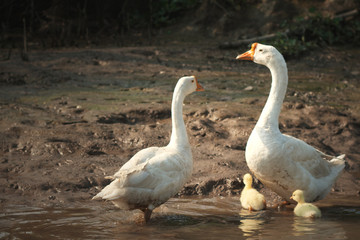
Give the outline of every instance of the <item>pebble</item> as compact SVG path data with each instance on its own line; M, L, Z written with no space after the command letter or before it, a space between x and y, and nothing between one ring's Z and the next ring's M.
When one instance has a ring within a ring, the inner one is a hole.
M244 91L251 91L255 88L252 86L246 86L248 87L244 88Z

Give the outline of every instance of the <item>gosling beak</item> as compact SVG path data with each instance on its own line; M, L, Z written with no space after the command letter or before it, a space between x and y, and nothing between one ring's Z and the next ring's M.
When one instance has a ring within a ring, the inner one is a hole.
M293 197L291 195L290 199L293 200Z
M196 91L204 91L204 89L198 82L196 77L194 76L193 76L196 82L196 87L197 85Z
M253 61L256 47L258 43L253 43L251 49L248 51L242 54L237 56L236 59L239 60L249 60Z

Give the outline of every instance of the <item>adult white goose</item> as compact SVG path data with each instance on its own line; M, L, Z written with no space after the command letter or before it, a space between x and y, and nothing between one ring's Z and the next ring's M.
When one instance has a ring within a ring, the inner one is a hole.
M183 118L182 107L185 96L195 91L204 91L203 87L199 84L194 75L180 78L175 88L172 101L171 113L172 117L172 132L169 145L162 147L152 147L141 150L137 153L112 176L114 180L92 199L101 199L110 200L119 208L128 210L139 209L144 212L144 218L146 222L150 219L153 209L165 202L171 197L175 195L189 179L191 177L193 164L191 149L186 131L185 124Z
M248 167L253 173L263 184L271 189L282 197L289 201L292 193L297 189L303 189L306 201L311 202L323 199L329 192L333 184L342 171L345 165L344 155L337 157L326 155L303 141L281 133L278 126L278 120L281 108L286 92L288 81L287 67L283 56L272 46L254 43L249 51L237 56L236 59L245 60L251 60L256 63L264 65L269 68L272 76L272 81L270 93L258 121L251 134L248 140L245 154Z

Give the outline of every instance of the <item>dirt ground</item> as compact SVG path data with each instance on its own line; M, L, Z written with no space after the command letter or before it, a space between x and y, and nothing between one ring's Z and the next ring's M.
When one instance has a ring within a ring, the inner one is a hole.
M170 109L172 92L178 78L184 75L195 75L205 88L204 92L194 93L185 99L184 116L193 152L194 164L193 176L178 195L238 195L243 187L241 178L248 170L244 157L246 142L267 98L271 79L268 69L251 62L240 62L235 60L236 54L249 50L245 47L237 50L220 50L216 41L207 40L187 42L181 39L165 42L159 39L156 45L131 47L75 48L40 50L29 50L29 61L22 61L18 51L13 51L7 60L8 49L2 49L0 59L0 201L2 206L13 204L40 206L57 206L70 207L79 204L97 204L89 200L110 182L103 177L115 172L138 151L146 147L167 145L171 128ZM344 46L329 48L320 48L298 59L287 60L289 72L289 86L280 119L280 128L282 132L299 138L329 154L337 155L345 153L347 164L345 170L333 188L333 193L344 194L360 200L360 63L357 58L360 50ZM256 187L260 189L272 203L279 200L278 196L257 182Z

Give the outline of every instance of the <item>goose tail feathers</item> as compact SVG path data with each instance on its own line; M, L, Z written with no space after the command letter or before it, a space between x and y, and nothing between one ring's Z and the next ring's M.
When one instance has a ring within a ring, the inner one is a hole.
M330 164L331 163L335 165L338 165L344 167L345 167L345 154L341 154L343 155L340 155L330 160Z

